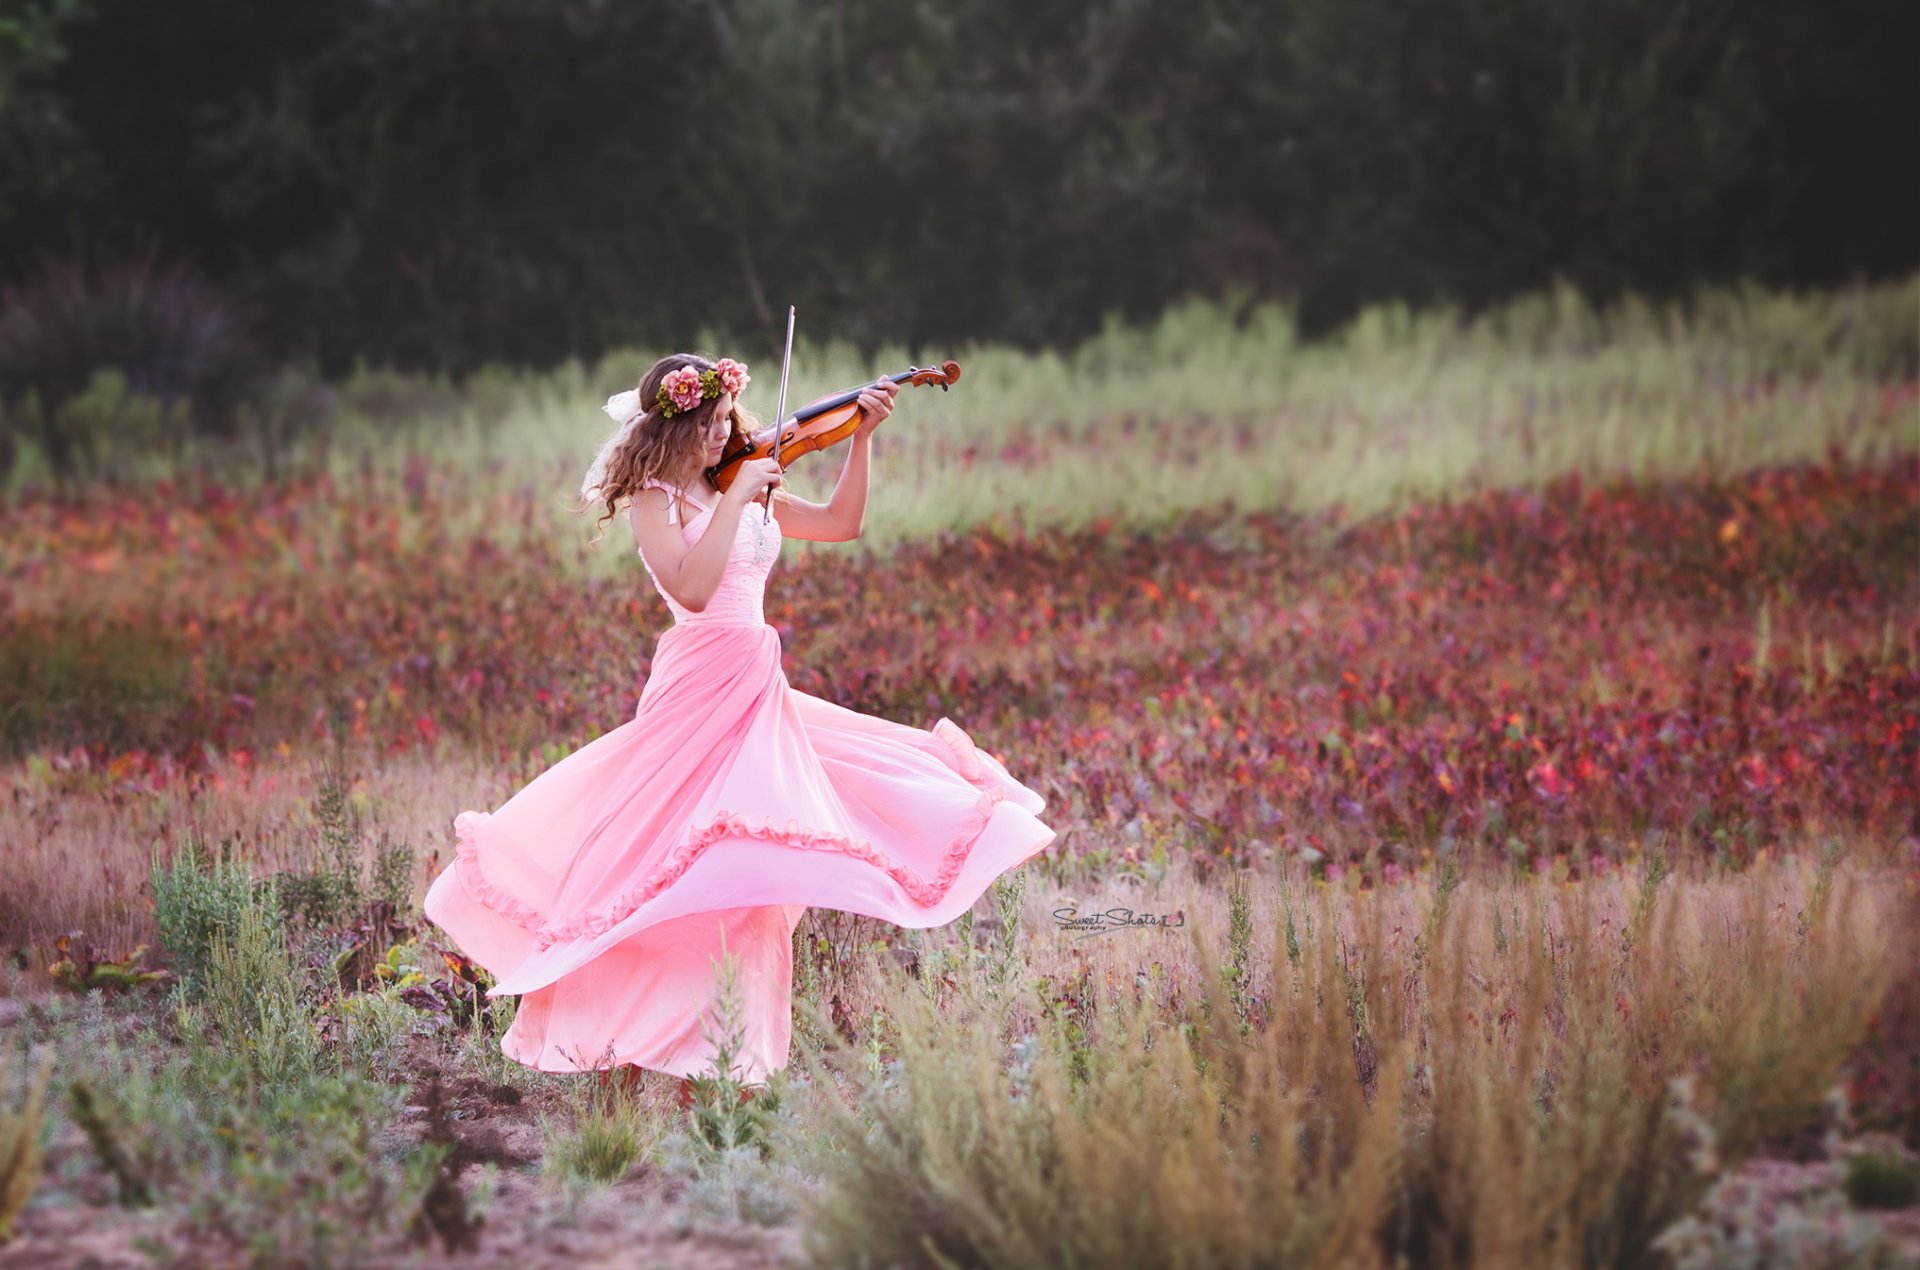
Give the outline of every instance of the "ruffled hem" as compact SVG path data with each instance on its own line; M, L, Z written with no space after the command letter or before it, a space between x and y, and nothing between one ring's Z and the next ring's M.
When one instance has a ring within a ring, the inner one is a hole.
M963 729L943 717L931 730L956 754L956 772L983 792L965 824L947 848L940 870L931 880L890 859L867 838L807 828L790 819L785 826L776 826L771 817L756 825L742 814L721 809L706 826L694 832L648 878L620 895L610 906L551 925L544 914L487 879L478 857L476 830L487 814L465 811L455 817L456 849L454 867L464 889L477 902L530 931L536 949L603 935L677 880L717 841L746 837L775 841L800 849L837 851L864 861L889 874L920 906L933 907L954 885L976 841L984 831L996 805L1008 797L980 760L977 746Z

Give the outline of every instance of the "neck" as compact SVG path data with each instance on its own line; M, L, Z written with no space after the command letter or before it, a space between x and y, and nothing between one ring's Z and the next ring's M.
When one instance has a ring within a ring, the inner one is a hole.
M681 489L698 488L703 479L703 467L696 459L678 464L664 472L662 477Z

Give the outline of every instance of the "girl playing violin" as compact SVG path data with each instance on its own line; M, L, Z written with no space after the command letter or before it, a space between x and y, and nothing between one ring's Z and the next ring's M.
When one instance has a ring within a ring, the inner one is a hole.
M726 384L748 382L744 367L725 359L716 397L668 416L657 433L636 445L635 468L642 473L630 513L637 545L656 586L691 611L701 611L718 586L734 531L764 490L771 489L771 509L783 535L817 541L847 541L860 536L869 486L871 434L892 410L901 386L884 379L860 393L863 420L851 438L850 448L831 499L824 505L796 498L782 489L782 466L770 458L746 459L724 494L705 473L728 451L746 441L753 425ZM687 521L689 492L700 501L695 506L714 504L713 534L689 549L677 527ZM641 383L642 397L653 375L697 373L700 360L684 354L662 359ZM765 540L761 530L754 529L756 546Z
M739 402L751 379L742 363L681 353L663 358L603 408L617 423L582 481L582 498L606 504L602 524L626 501L641 562L675 620L661 635L634 716L553 764L493 812L466 810L454 817L455 859L430 887L424 912L497 981L488 995L522 998L501 1050L521 1063L550 1072L625 1065L691 1077L713 1065L717 962L733 958L745 1033L736 1078L755 1084L789 1060L793 931L808 907L838 908L918 929L943 925L969 910L995 879L1045 848L1056 835L1038 816L1045 802L948 718L923 729L853 711L789 686L778 632L764 620L763 594L785 536L844 542L861 534L869 483L871 433L892 410L899 384L883 381L859 394L862 414L832 496L824 505L788 495L772 458L742 459L723 493L706 472L755 427Z

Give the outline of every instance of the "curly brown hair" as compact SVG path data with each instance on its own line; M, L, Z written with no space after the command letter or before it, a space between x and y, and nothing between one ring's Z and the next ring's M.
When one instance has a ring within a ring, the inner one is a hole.
M601 471L596 484L591 467L576 512L583 512L598 502L605 509L596 522L595 544L604 536L604 525L652 478L684 488L697 475L703 446L700 439L719 404L719 398L704 399L692 408L663 417L656 401L661 382L668 373L685 366L701 371L715 368L715 360L694 353L676 353L660 358L640 379L636 389L643 413L635 423L618 425L603 443L594 466ZM756 418L742 409L736 397L732 405L727 451L732 452L757 426Z

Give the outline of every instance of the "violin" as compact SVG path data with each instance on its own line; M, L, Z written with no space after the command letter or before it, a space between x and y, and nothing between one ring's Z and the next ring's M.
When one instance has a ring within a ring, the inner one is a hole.
M723 493L729 488L742 461L775 456L777 440L778 460L784 466L802 455L827 448L853 435L866 415L857 403L860 395L874 384L866 382L856 387L828 395L797 409L784 423L766 431L762 440L749 439L705 470L708 477ZM913 386L939 385L945 392L959 377L962 369L956 361L946 360L937 367L912 367L903 373L882 377L886 381Z

